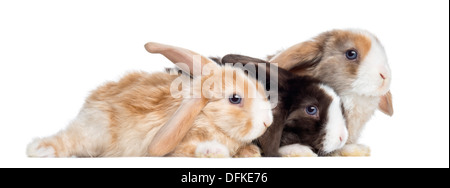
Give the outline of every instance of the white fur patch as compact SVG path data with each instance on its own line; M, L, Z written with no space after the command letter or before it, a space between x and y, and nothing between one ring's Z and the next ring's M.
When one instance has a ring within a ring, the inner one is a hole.
M68 142L74 142L73 138L74 139L78 139L76 146L70 149L71 153L67 153L58 157L69 157L73 155L85 157L85 156L92 157L96 157L100 155L107 148L109 144L111 139L111 135L109 131L109 127L110 123L108 114L103 111L93 107L84 107L79 113L77 117L65 131L62 135L61 135L67 147ZM103 102L99 102L100 104Z
M371 118L378 106L381 97L372 96L354 95L341 95L341 99L343 102L345 109L348 113L347 114L347 124L349 132L349 136L348 141L350 143L357 143L358 139L363 128L365 123Z
M326 133L325 138L323 144L323 152L328 153L332 152L343 147L348 139L348 132L345 120L342 112L341 103L340 97L335 93L335 91L328 86L321 84L318 86L325 91L332 99L332 101L328 109L328 121L326 122L325 129Z
M209 158L226 158L230 157L230 153L227 147L224 145L216 141L206 141L208 142L203 142L197 145L196 152L195 150L195 155L196 157Z
M252 114L252 127L250 131L241 139L244 141L251 141L263 135L267 128L267 127L271 125L273 121L273 116L271 108L271 104L267 101L265 101L265 97L261 96L258 92L257 95L253 100L251 112Z
M361 34L367 36L371 41L371 47L368 53L362 61L358 70L357 78L352 84L354 92L360 95L375 96L380 96L386 94L389 90L392 76L391 75L391 70L389 66L386 54L383 46L379 42L376 37L368 32L361 30L354 30L353 33ZM383 79L380 74L381 74L387 79Z
M27 150L27 154L29 157L48 158L52 158L56 157L54 148L50 146L46 147L39 147L41 143L41 139L35 139L28 145Z
M279 149L279 152L282 157L317 157L318 155L313 152L310 147L298 144L294 144L290 145L284 146Z

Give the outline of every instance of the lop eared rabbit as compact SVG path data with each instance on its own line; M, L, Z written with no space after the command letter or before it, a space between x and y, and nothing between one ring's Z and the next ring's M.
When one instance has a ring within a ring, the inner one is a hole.
M264 84L273 105L274 123L256 142L261 148L264 156L269 157L285 156L286 157L310 157L320 155L327 155L334 151L343 147L346 142L348 135L342 109L342 104L339 97L331 88L310 77L304 76L298 76L290 72L280 68L266 61L246 56L233 55L227 55L222 58L213 58L213 60L222 65L230 65L240 68L253 77ZM252 145L240 149L236 157L254 157L260 155L260 150Z
M313 77L330 86L336 91L341 98L343 102L345 110L345 115L349 132L349 138L346 146L341 150L335 153L335 155L349 156L366 156L370 155L370 149L366 146L357 144L361 133L366 123L373 115L377 108L389 116L393 115L392 97L389 90L392 77L391 72L384 49L377 37L367 31L359 30L334 30L332 31L324 32L313 39L293 46L285 50L270 58L269 62L278 64L280 67L288 70L298 75L305 75Z
M130 73L117 82L110 82L98 88L89 96L80 112L73 122L65 129L53 136L35 140L27 147L27 154L31 157L87 157L156 156L211 157L227 157L235 155L239 148L249 146L250 142L263 134L273 121L270 105L267 99L262 85L253 79L249 79L242 70L226 66L220 66L208 59L186 49L155 43L148 43L145 48L152 53L161 53L176 64L181 69L194 75L193 81L189 76L179 76L162 72L150 74L142 72ZM178 92L178 82L193 83L187 88L183 88L179 97L171 97L171 91L175 88ZM221 75L232 75L229 81ZM198 62L201 69L194 69ZM192 97L191 92L199 95Z
M220 59L214 60L223 64L232 64L237 67L240 67L250 75L263 82L270 97L276 100L276 106L273 110L274 118L274 123L257 142L262 149L264 156L271 157L281 156L290 157L310 157L320 155L327 155L343 147L347 141L348 135L346 124L343 115L342 103L339 96L328 86L323 84L317 80L307 76L298 76L290 72L262 60L246 56L238 55L228 55ZM268 88L268 87L279 86L276 88Z

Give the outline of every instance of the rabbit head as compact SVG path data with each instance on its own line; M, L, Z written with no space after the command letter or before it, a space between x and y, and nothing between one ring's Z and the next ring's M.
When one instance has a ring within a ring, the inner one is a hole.
M279 83L276 89L271 88L268 92L271 99L276 98L277 102L276 106L273 110L274 116L274 123L268 130L258 141L263 150L264 156L278 156L278 150L280 146L299 143L310 147L320 154L327 154L343 147L348 138L348 133L344 116L344 111L340 97L336 94L332 88L319 82L318 80L307 76L299 76L286 70L279 68L268 62L258 59L240 55L228 55L217 61L223 64L245 64L242 68L261 81L265 82L266 88L274 82ZM254 64L258 68L249 68Z
M254 79L250 79L241 69L234 68L230 66L219 66L211 60L187 49L156 43L147 43L145 47L151 53L158 53L163 55L185 72L192 74L193 80L189 79L188 83L189 87L183 87L182 94L184 99L183 103L170 120L159 131L155 136L149 148L151 156L162 156L173 150L183 138L191 127L197 115L202 112L208 118L211 124L217 125L218 129L230 137L242 142L248 143L262 135L272 123L273 119L271 108L262 85ZM175 89L180 88L175 83Z
M376 36L364 30L332 30L321 34L313 39L293 46L269 59L271 63L276 63L281 67L299 75L308 75L318 79L330 86L340 95L356 95L381 97L381 101L378 108L383 112L389 115L393 115L392 98L389 90L392 78L391 71L384 48Z

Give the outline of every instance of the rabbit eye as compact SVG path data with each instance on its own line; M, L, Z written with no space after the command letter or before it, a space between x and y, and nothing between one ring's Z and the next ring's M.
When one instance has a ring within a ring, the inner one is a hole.
M358 54L356 50L348 50L346 53L346 55L347 59L352 60L353 60L357 59L358 55Z
M241 96L237 95L238 94L234 94L230 96L229 99L230 103L235 104L239 104L243 101L242 100Z
M307 106L305 110L307 114L312 116L316 116L318 112L318 108L315 106Z

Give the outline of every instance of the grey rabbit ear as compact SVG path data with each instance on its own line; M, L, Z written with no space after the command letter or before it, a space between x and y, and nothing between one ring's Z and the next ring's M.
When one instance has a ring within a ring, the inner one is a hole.
M249 75L255 78L264 85L266 91L273 108L274 108L278 105L279 93L280 89L283 90L289 88L289 79L297 77L294 73L292 73L273 64L263 60L246 56L240 55L231 54L223 57L220 63L223 64L232 64L236 66L237 62L243 64L244 66L240 68L248 72ZM249 64L253 64L257 66L248 66Z
M262 77L260 76L265 76L265 78L270 78L271 81L275 81L279 84L283 85L282 83L286 81L288 79L295 76L296 75L284 69L279 67L274 64L264 60L247 56L232 54L231 54L224 56L221 60L221 64L229 64L227 63L235 64L240 63L244 65L244 66L248 64L255 64L259 70L256 71L258 72L253 72L249 69L249 73L253 73L255 77L260 78ZM260 75L258 74L264 70L266 74L264 75ZM273 76L276 75L278 76Z
M247 56L240 55L234 54L231 54L227 55L222 58L222 62L225 63L241 63L245 64L250 63L269 63L269 62L259 59Z
M221 64L222 59L219 57L210 57L208 58L215 62L219 64Z

